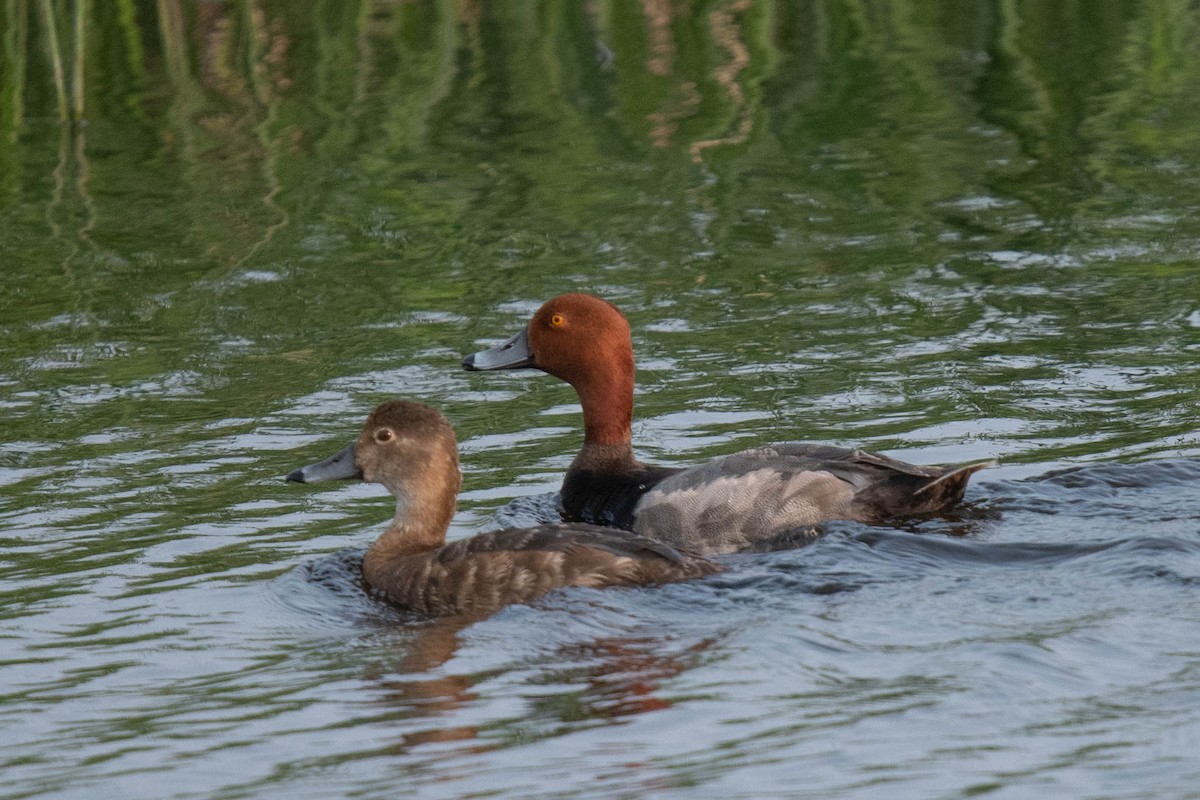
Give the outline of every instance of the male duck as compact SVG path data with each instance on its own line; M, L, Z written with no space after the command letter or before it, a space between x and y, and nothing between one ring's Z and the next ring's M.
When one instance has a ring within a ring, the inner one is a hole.
M612 530L582 523L548 524L530 528L497 530L447 544L445 535L454 512L461 480L455 434L443 415L429 406L395 399L375 408L355 442L327 460L292 471L285 479L302 483L354 478L383 484L397 499L396 515L387 529L368 549L361 567L366 583L400 606L428 615L484 615L507 604L527 602L555 589L570 586L604 587L663 583L708 575L723 569L715 563L635 534L614 536Z
M675 546L703 553L728 553L781 540L830 519L847 519L868 522L941 511L960 502L971 475L991 462L955 468L914 465L861 450L802 443L775 444L739 452L685 470L647 466L634 458L631 441L634 382L634 359L629 324L614 304L586 294L565 294L545 302L523 330L501 345L467 356L462 363L468 371L535 367L570 383L578 393L584 414L584 445L565 475L561 495L568 518L629 530Z

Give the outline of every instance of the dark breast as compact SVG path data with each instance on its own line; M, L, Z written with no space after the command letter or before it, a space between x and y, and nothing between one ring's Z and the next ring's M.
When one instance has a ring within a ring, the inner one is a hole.
M652 489L664 479L678 473L679 469L643 467L633 471L618 473L603 472L586 469L570 470L566 476L561 490L563 507L566 517L570 520L632 531L634 523L634 509L645 493Z

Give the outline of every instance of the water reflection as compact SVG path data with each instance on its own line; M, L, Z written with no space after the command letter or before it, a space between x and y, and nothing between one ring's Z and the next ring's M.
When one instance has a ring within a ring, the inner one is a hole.
M1068 223L1102 196L1147 188L1141 176L1148 163L1179 173L1193 158L1196 25L1184 0L1130 7L1117 3L1046 13L1022 3L959 2L942 14L903 3L884 12L853 4L595 2L581 5L537 4L527 14L469 4L351 2L337 15L268 2L86 4L44 13L50 5L14 1L5 5L3 131L9 141L34 140L47 116L64 118L88 211L86 226L110 241L116 229L162 233L161 214L123 215L136 166L138 193L162 197L192 221L178 245L212 263L234 266L268 253L271 241L302 220L301 239L345 215L344 199L327 195L347 168L364 179L374 200L401 200L401 219L388 215L374 249L395 257L464 211L475 223L458 228L483 248L505 209L546 205L544 224L573 218L583 206L617 209L604 199L638 172L628 157L701 164L718 186L672 194L684 204L667 215L702 213L723 220L713 231L717 244L775 243L790 232L772 176L754 174L763 153L771 153L778 173L827 214L846 200L909 212L981 193L1020 201L1035 212L1024 241L1055 246L1035 232L1039 225ZM30 148L7 148L9 197L36 197L37 172L21 168ZM613 52L611 66L595 63L596 40ZM659 254L690 252L682 241L667 242ZM511 242L525 256L537 238ZM52 68L42 71L42 43Z
M536 705L538 714L565 723L605 720L612 723L628 716L668 709L674 702L663 694L663 685L703 661L706 654L715 650L716 639L701 640L676 653L663 653L658 639L622 637L602 637L562 647L550 662L555 665L544 672L539 683L572 687L565 694L555 695Z
M408 720L450 720L459 711L479 698L472 690L477 680L476 676L448 673L441 669L454 655L459 646L459 634L470 622L450 620L442 620L420 627L413 638L405 643L403 654L389 667L387 676L366 674L366 681L378 690L378 703L398 707ZM405 734L388 750L401 753L425 744L475 740L479 738L479 725L444 726L431 724Z
M387 672L365 675L374 703L399 710L405 731L388 751L402 754L423 745L468 742L458 753L478 753L563 735L571 731L617 723L636 715L667 710L676 702L666 691L664 685L707 660L719 650L717 638L704 638L676 651L667 652L663 640L641 636L604 636L572 641L541 655L538 662L521 669L528 677L516 683L501 670L472 674L458 673L447 667L462 645L462 634L469 621L443 620L410 628L397 656L380 664ZM516 702L518 713L483 719L480 712L490 704L509 705Z
M1187 795L1196 785L1186 757L1197 738L1197 389L1200 21L1190 0L1049 4L1018 0L865 3L854 0L599 0L519 3L290 0L3 0L0 4L0 575L1 793L158 797L164 784L187 796L389 796L414 782L428 797L718 795L784 787L826 796L1008 794ZM578 410L570 388L550 380L477 380L457 369L459 354L520 322L548 296L573 289L605 295L629 311L638 354L637 445L645 461L681 465L773 440L856 443L928 464L998 458L958 518L916 521L906 529L836 528L799 550L745 555L719 580L655 591L563 596L467 627L411 621L368 600L341 556L326 581L301 568L368 539L389 499L361 486L296 497L277 481L307 448L322 453L382 397L402 394L443 407L461 435L466 492L454 533L555 518L554 490L578 447Z

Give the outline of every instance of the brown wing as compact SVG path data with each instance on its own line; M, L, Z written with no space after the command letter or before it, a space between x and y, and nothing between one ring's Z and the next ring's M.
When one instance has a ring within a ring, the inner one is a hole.
M627 532L580 524L564 524L494 531L446 545L433 552L401 558L377 588L399 605L425 614L486 614L508 604L528 602L554 589L572 586L604 587L657 584L704 576L722 570L718 564Z

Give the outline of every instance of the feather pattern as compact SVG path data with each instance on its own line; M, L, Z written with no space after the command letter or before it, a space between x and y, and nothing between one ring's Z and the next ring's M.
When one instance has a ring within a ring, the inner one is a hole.
M635 505L632 530L677 546L710 553L727 553L751 548L758 544L835 518L874 522L939 511L960 501L969 476L986 463L955 470L942 467L913 465L868 452L821 445L790 443L752 449L720 458L666 478L644 493Z
M363 562L363 575L368 585L402 607L428 615L484 615L510 603L525 603L561 587L580 586L597 588L655 584L700 577L720 571L721 565L635 533L580 523L547 524L529 528L497 530L447 544L445 538L461 481L453 432L445 418L431 407L406 401L390 401L375 409L353 447L354 463L340 465L341 477L357 477L384 484L397 498L395 519L368 550ZM333 473L328 465L316 470L310 465L287 476L298 482L328 479Z
M540 307L523 331L498 348L467 356L462 363L466 369L481 370L535 367L566 381L576 390L583 409L584 446L564 477L561 500L567 518L635 531L679 547L710 554L760 548L767 542L786 540L828 519L847 519L875 522L944 510L961 501L970 476L991 462L956 468L914 465L860 450L818 444L788 443L747 450L686 470L655 468L635 460L632 450L632 417L635 381L634 358L629 323L614 305L591 295L572 293L552 298Z

